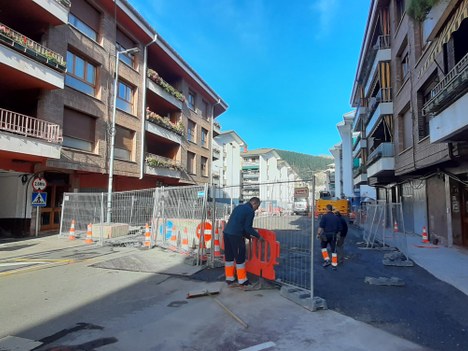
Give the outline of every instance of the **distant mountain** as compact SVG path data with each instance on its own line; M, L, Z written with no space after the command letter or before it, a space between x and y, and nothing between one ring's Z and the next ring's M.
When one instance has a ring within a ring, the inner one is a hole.
M316 156L300 153L282 150L275 149L282 159L288 163L299 176L303 179L310 179L311 175L311 172L315 171L324 170L328 169L330 164L334 163L333 157Z

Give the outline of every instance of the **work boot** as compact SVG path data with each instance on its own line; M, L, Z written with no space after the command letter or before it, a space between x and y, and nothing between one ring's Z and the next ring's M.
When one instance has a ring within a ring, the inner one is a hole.
M239 285L247 287L249 286L253 286L252 285L249 280L246 280L246 281L240 284Z
M330 260L325 260L322 265L324 267L326 267L330 265L331 264Z

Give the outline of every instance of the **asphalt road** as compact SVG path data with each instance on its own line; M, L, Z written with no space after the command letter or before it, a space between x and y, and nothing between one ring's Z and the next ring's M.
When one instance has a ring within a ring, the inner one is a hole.
M345 244L347 260L336 271L321 266L320 248L315 244L315 267L314 271L315 295L325 299L329 308L353 318L384 330L434 350L468 350L468 296L446 283L439 280L419 266L408 267L386 266L382 263L383 255L389 251L359 248L358 242L362 241L362 231L351 226ZM381 286L364 283L365 277L396 277L403 280L405 286Z

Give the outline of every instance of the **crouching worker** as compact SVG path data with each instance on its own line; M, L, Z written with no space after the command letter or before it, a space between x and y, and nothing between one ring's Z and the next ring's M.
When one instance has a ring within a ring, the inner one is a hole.
M247 203L236 206L231 214L223 232L224 237L225 270L226 284L232 284L235 280L235 276L236 270L238 283L245 286L251 285L247 278L247 274L245 265L246 251L245 238L249 238L253 236L263 241L258 232L252 226L255 212L260 205L260 199L257 197L253 197Z

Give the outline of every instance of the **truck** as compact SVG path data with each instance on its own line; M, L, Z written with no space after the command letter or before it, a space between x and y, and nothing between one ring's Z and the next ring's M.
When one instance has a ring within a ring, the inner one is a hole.
M304 186L306 187L298 187L294 188L293 214L302 215L308 215L309 213L310 208L309 201L309 191L308 187Z
M314 214L315 218L318 218L327 212L326 205L331 204L335 211L339 211L342 216L348 217L350 209L350 202L346 199L333 199L329 191L319 191L319 197L316 201Z

